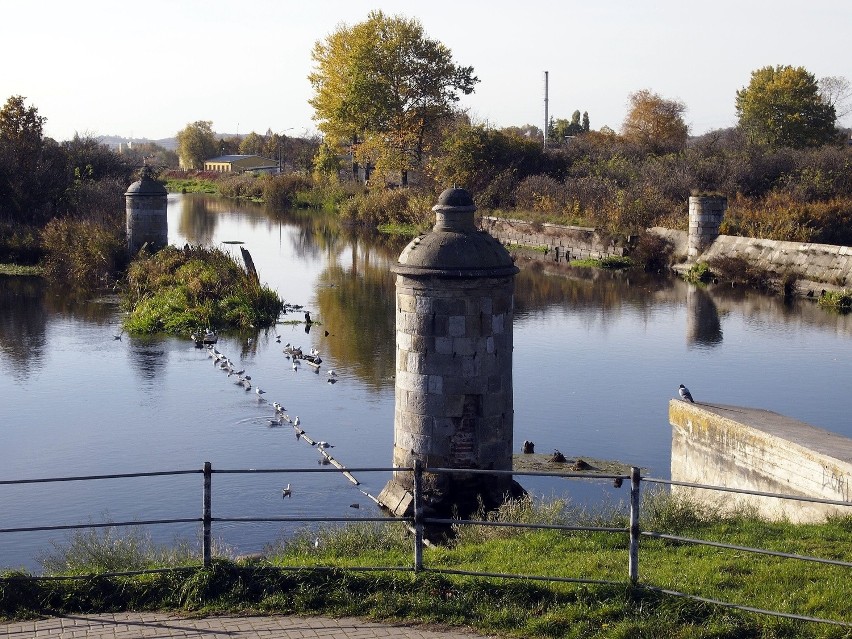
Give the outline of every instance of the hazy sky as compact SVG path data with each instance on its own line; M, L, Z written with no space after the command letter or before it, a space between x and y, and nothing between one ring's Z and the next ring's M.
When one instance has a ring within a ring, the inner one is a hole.
M589 113L592 128L621 128L629 93L643 88L684 102L691 134L735 125L734 93L749 83L751 71L770 64L802 65L817 77L843 76L852 81L852 0L718 0L698 3L687 0L517 0L405 2L401 0L252 0L247 2L179 0L31 0L3 3L0 25L0 101L20 94L46 118L45 134L58 140L80 135L120 135L155 139L173 136L189 122L209 119L218 133L281 132L296 136L315 129L310 99L311 47L341 25L362 22L372 8L419 19L429 36L449 46L458 65L472 65L481 82L461 103L476 120L499 127L531 123L541 127L544 119L544 71L549 71L549 114L569 119L575 109ZM851 115L842 124L852 126Z

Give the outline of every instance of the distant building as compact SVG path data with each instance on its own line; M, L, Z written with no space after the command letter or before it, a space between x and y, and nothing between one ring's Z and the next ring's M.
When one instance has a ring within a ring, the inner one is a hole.
M275 161L256 155L224 155L204 161L204 171L229 172L239 173L246 172L257 172L274 173L278 172L278 165Z

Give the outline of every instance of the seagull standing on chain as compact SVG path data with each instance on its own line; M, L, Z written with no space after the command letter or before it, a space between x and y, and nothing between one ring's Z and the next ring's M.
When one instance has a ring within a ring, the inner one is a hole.
M681 383L678 390L680 396L682 400L687 401L694 404L694 400L689 390Z

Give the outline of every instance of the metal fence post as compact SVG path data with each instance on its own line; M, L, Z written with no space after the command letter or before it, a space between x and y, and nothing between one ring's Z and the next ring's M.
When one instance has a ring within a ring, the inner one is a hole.
M638 580L639 544L640 535L639 520L640 496L640 484L641 476L639 467L631 467L630 517L629 536L630 534L629 547L629 578L632 585L636 584Z
M414 479L413 498L414 520L414 528L415 532L414 539L414 568L415 574L423 570L423 523L422 500L422 460L416 459L414 465Z
M211 564L211 524L212 520L211 505L212 469L210 461L204 463L203 474L204 472L203 493L203 564L205 568L209 568Z

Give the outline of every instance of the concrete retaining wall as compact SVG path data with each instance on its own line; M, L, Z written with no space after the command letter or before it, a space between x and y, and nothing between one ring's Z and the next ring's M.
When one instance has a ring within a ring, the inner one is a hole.
M672 399L669 408L669 418L672 429L672 449L671 476L673 480L751 490L813 497L822 499L852 501L852 440L770 411L743 407L690 403ZM769 519L788 519L794 522L821 521L830 514L851 515L852 507L827 505L674 486L672 491L723 508L744 504L754 507L760 515Z

